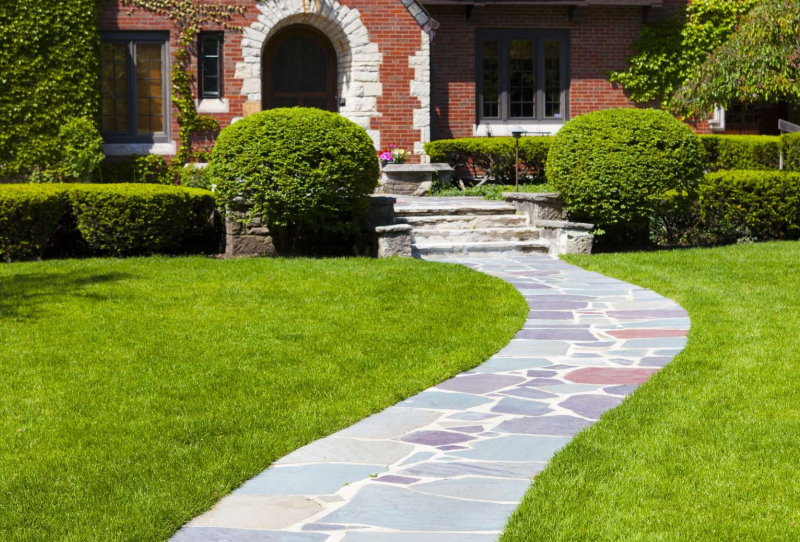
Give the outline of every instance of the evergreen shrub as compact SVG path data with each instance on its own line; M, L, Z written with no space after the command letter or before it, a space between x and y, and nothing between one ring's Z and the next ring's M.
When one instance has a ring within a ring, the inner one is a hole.
M646 234L650 217L658 213L665 200L674 200L675 194L689 198L702 178L704 166L704 154L698 138L688 127L664 111L649 109L610 109L579 116L567 123L556 135L548 155L547 166L548 181L560 193L569 212L574 218L594 223L601 229L613 228Z
M701 135L700 140L706 153L706 167L707 171L730 170L778 170L780 162L781 138L774 136L744 135Z

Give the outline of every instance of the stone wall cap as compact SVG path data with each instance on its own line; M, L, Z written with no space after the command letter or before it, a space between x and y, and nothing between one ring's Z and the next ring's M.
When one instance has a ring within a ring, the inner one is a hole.
M502 195L505 200L512 201L523 201L534 202L551 201L559 198L559 193L553 192L532 193L524 192L504 192Z
M548 228L557 228L571 230L589 231L595 228L595 224L573 222L569 221L553 220L537 220L533 225L537 227Z
M375 227L375 231L379 234L390 234L394 233L398 234L405 233L411 233L412 229L412 226L405 224L393 224L395 225L381 226Z
M402 164L388 164L383 167L383 171L388 172L428 172L453 171L453 168L449 164L443 163L411 163L413 164L404 163Z

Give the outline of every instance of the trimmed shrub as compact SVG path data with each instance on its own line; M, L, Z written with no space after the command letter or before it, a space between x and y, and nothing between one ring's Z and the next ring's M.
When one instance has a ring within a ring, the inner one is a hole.
M49 254L126 256L159 253L213 253L219 250L219 226L215 222L215 202L212 194L205 190L170 186L123 184L94 185L90 184L15 185L0 185L0 259L7 261L40 258Z
M730 135L701 135L700 140L706 152L706 167L707 171L730 170L778 170L780 162L781 140L778 136Z
M658 212L660 206L670 194L689 195L695 190L703 174L703 152L698 137L685 125L664 111L648 109L613 109L600 111L578 117L568 122L556 135L548 156L547 166L548 180L560 193L570 214L575 218L592 222L601 228L613 228L619 231L634 232L634 240L646 235L649 218Z
M515 160L515 143L513 137L485 137L442 140L430 142L425 145L425 150L433 162L447 163L456 169L456 174L464 180L472 180L477 177L485 175L493 182L501 184L513 184L515 180L514 164ZM520 161L519 168L520 181L528 183L545 183L545 165L548 152L553 138L548 137L524 137L520 139L519 157Z
M97 20L99 3L94 0L61 0L57 2L43 2L39 0L0 1L0 27L4 41L0 49L0 167L0 179L23 179L36 169L45 170L60 151L58 134L64 120L72 117L97 118L99 110L99 55L100 41Z
M781 144L783 152L784 162L784 170L789 171L800 171L800 133L793 133L789 134L785 134L781 136Z
M173 253L190 252L192 247L184 244L187 239L197 237L196 229L210 220L215 207L212 193L200 189L152 185L86 185L72 188L68 194L77 229L92 254L123 256L159 253Z
M10 261L40 258L55 235L60 224L68 212L68 204L66 192L61 185L0 185L0 261Z
M369 205L369 196L377 186L379 170L378 159L372 141L363 128L337 114L311 108L281 108L262 112L249 116L222 130L214 147L208 172L222 206L229 206L237 200L244 200L250 205L249 216L261 218L269 225L274 234L281 230L286 239L296 239L299 235L322 231L354 231L356 222L365 215Z
M151 155L119 157L108 157L101 163L100 172L100 182L107 183L139 183L162 184L172 184L173 178L166 160L160 155Z
M760 240L775 239L800 239L800 173L757 171L721 171L708 174L700 188L700 211L704 229L714 236L718 242L728 242L743 238L752 238Z

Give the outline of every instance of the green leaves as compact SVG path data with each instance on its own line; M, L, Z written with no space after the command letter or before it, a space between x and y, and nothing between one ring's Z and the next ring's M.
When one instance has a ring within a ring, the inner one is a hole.
M758 102L768 102L772 103L784 101L800 104L800 38L800 0L761 0L742 20L727 42L712 52L704 62L696 66L677 93L674 100L674 109L687 115L699 116L708 111L715 105L727 105L734 101L749 103Z
M709 53L728 39L740 17L751 9L759 0L695 0L686 6L686 11L679 16L647 26L642 31L639 39L634 46L636 53L629 61L629 68L624 71L610 73L610 82L622 84L632 100L639 103L658 102L663 107L672 107L671 99L673 94L690 76L694 68L705 60Z

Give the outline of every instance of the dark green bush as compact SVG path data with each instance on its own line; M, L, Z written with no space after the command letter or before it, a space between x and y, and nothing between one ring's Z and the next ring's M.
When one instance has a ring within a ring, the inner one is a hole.
M160 155L152 155L117 157L107 157L100 165L100 182L107 183L138 183L161 184L172 184L173 178L166 160Z
M28 184L16 185L0 185L0 261L7 261L31 259L40 257L53 239L61 222L68 212L68 202L66 192L61 185L32 185Z
M215 202L210 192L198 189L169 186L130 184L78 184L26 185L0 184L0 259L8 261L43 257L48 253L75 255L134 255L158 253L213 253L219 250L219 233L215 218Z
M187 164L179 171L180 185L182 186L206 189L210 191L213 185L209 177L207 167L199 167L193 164Z
M779 170L781 139L775 136L735 135L701 135L700 139L706 153L706 170L710 171L727 170Z
M790 134L785 134L781 136L781 144L783 152L784 162L784 170L789 171L800 171L800 133L794 133Z
M280 228L290 238L310 232L354 229L354 222L365 215L369 204L369 196L377 186L379 167L374 145L364 129L340 115L310 108L285 108L266 111L249 116L222 130L213 149L209 173L222 207L240 199L251 203L250 216L262 218L274 231Z
M67 118L80 117L95 119L98 115L99 34L97 22L98 10L96 0L62 0L55 2L36 0L0 1L0 28L3 34L0 49L0 154L0 179L23 179L37 169L45 171L59 151L59 129Z
M41 169L37 168L32 171L29 180L33 182L84 182L91 181L104 157L102 150L103 139L95 122L87 118L70 118L60 127L57 139L58 146Z
M158 253L178 253L191 251L191 247L183 245L188 238L197 236L195 229L210 220L215 207L212 193L200 189L153 185L122 184L118 185L86 185L73 187L69 193L71 208L78 232L87 245L91 253L121 256Z
M700 212L704 229L715 237L718 242L728 242L743 238L751 238L759 240L800 238L800 173L772 171L721 171L708 174L700 188Z
M456 174L462 178L472 179L485 175L493 182L501 184L513 184L515 180L515 143L513 137L486 137L482 138L468 138L433 141L425 145L425 150L433 162L447 163L456 169ZM519 173L521 182L530 183L538 183L545 182L545 167L546 159L553 137L522 137L519 146Z
M665 198L680 194L690 195L696 188L703 174L703 152L698 137L685 125L664 111L648 109L611 109L580 116L567 123L556 135L548 156L547 167L548 182L559 191L569 212L574 218L592 222L604 229L611 227L619 231L639 232L634 238L646 235L649 220L659 209Z

